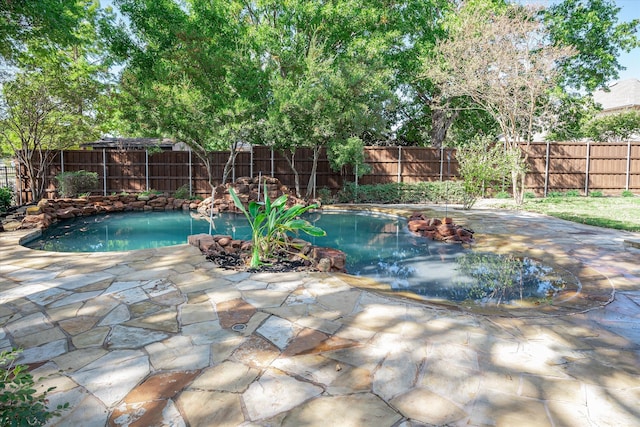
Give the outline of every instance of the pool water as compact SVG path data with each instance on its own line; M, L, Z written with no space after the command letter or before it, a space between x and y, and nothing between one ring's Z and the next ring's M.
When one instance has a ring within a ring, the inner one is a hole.
M442 243L416 236L408 231L406 220L398 217L350 211L346 212L317 212L305 214L305 218L328 233L323 237L299 236L315 245L338 248L347 254L347 270L349 274L368 277L387 284L397 291L407 291L427 298L454 301L474 300L478 302L507 303L514 300L547 298L562 290L578 290L580 282L568 273L560 273L533 260L478 253L459 245ZM127 212L77 218L60 222L46 229L40 238L24 244L29 248L61 252L95 252L124 251L184 244L188 235L210 232L209 222L195 214L174 211L170 212ZM250 239L251 230L243 215L224 213L214 217L212 234L230 235L238 239Z

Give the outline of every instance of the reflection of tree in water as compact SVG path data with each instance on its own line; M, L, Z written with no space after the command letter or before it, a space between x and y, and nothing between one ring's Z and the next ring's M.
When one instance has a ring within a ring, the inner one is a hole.
M477 253L466 253L458 258L458 270L464 275L472 279L471 282L461 280L457 285L465 289L468 298L484 303L491 302L497 305L511 301L520 300L527 298L543 298L550 299L567 286L567 282L551 268L529 258L519 258L512 255L501 255Z

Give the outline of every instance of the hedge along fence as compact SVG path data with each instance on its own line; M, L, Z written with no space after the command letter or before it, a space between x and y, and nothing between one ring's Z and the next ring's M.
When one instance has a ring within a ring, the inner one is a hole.
M123 192L136 193L151 190L172 193L182 186L188 187L191 194L206 197L210 194L207 171L200 159L189 151L169 151L153 154L144 151L84 150L57 151L48 171L46 196L55 196L55 176L61 172L84 170L98 173L100 187L93 193L106 195ZM618 195L625 189L640 194L640 142L608 143L533 143L526 149L529 153L529 170L526 187L540 196L552 191L578 190L587 195L590 191L601 191L605 194ZM366 147L365 160L371 167L370 172L359 179L359 184L399 183L412 183L430 181L442 181L459 178L458 165L455 150L417 147ZM255 147L251 150L239 152L228 180L244 176L268 175L277 178L287 187L294 188L294 174L284 157L277 152L265 147ZM319 159L316 180L317 188L341 189L345 181L356 181L352 169L343 175L331 169L324 150ZM312 150L300 148L295 157L295 165L299 172L302 191L306 189L312 166ZM228 152L212 152L214 184L221 183ZM18 174L19 201L23 204L32 200L23 171Z

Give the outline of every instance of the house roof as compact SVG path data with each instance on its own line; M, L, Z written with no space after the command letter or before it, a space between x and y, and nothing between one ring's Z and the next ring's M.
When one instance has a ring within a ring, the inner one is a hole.
M107 149L130 150L141 150L152 147L157 147L164 149L171 150L175 142L168 138L117 138L103 138L97 141L81 144L81 148L91 148L98 149L103 148Z
M640 80L634 78L619 81L609 86L609 91L599 90L594 92L593 97L595 102L601 105L604 111L613 110L620 110L640 107Z

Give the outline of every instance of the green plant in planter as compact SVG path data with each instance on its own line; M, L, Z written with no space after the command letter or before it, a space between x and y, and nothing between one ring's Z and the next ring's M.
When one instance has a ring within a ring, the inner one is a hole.
M264 192L264 202L251 201L246 209L233 189L228 189L235 204L246 217L252 230L252 252L250 267L255 268L263 264L263 260L269 260L273 255L289 249L290 245L287 233L291 232L296 233L300 231L312 236L324 236L327 232L298 217L309 210L318 207L314 205L305 206L297 205L286 208L287 195L282 195L272 202L268 196L267 188L265 183Z

